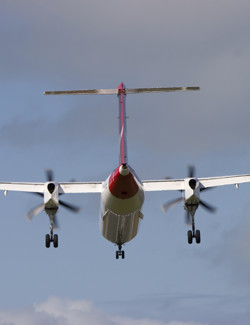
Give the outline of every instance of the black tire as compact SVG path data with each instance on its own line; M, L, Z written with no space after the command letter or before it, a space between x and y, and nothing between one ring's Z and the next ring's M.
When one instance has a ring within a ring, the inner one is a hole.
M49 248L50 246L50 235L48 234L46 234L45 239L45 244L46 248Z
M196 242L198 245L201 241L200 230L196 230L195 239L196 237Z
M56 233L53 238L53 243L55 248L59 247L58 246L58 236Z
M119 254L117 250L116 252L116 259L120 258L119 257Z
M187 233L188 240L188 244L192 244L193 236L192 237L192 232L190 229Z
M125 257L125 253L126 252L122 251L122 259L126 258Z

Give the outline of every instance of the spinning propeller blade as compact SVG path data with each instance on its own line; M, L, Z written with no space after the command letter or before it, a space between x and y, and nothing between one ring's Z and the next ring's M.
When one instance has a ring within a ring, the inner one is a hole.
M174 199L170 201L167 202L161 206L162 211L165 213L168 209L173 207L180 202L184 200L181 196L180 198Z
M202 200L199 201L201 202L199 202L201 206L207 210L212 213L215 213L217 209L217 208L207 203Z
M50 182L54 181L54 174L52 170L53 169L47 169L45 170L47 181Z
M39 205L27 212L26 217L27 220L30 221L34 218L32 217L34 217L42 211L44 207L44 204L43 203Z
M81 208L71 204L67 203L63 201L59 200L59 204L63 206L65 208L71 211L76 213L80 212Z
M188 168L188 176L189 178L193 178L195 174L195 169L194 165L189 165Z

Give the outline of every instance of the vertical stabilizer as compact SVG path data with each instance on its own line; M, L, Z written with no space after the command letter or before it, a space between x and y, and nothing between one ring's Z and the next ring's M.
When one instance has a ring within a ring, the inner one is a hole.
M126 95L126 89L123 83L121 83L118 87L119 108L119 123L120 143L120 163L123 164L127 164L128 160L127 153L127 141L126 137L127 137L126 117L126 101L125 103Z

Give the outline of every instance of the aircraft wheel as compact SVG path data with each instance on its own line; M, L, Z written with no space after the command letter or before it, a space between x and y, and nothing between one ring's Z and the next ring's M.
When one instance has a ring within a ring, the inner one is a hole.
M48 234L46 234L45 239L45 244L46 248L49 248L50 246L50 235Z
M125 253L126 252L122 251L122 259L126 258L125 257Z
M192 238L193 240L192 232L190 229L187 233L188 240L188 244L192 244Z
M119 257L119 254L117 250L116 252L116 259L120 258Z
M195 239L196 237L196 243L199 244L201 240L200 234L200 230L196 230Z
M58 236L56 233L53 238L53 243L55 248L59 247L58 246Z

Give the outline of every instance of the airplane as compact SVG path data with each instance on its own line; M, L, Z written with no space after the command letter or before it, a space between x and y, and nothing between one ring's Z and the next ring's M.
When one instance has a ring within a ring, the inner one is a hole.
M70 193L101 193L100 227L103 237L113 243L119 248L116 251L116 260L120 257L124 260L125 254L122 246L133 239L138 234L138 226L143 217L142 208L144 201L145 192L152 191L184 191L184 196L185 208L194 220L194 215L200 203L200 193L203 189L213 187L234 184L238 188L240 183L250 182L250 175L241 175L203 178L197 178L193 176L182 179L174 179L152 180L141 181L128 162L127 146L126 105L126 97L128 94L182 91L194 91L199 90L199 87L175 87L145 88L126 88L122 82L116 89L95 89L60 91L47 91L43 93L47 95L117 95L119 103L119 126L120 146L119 163L117 167L108 177L105 181L93 182L57 182L53 180L49 180L46 182L0 182L0 190L3 190L6 196L8 191L19 191L41 193L44 198L44 209L50 220L50 233L45 236L45 246L49 248L52 241L56 248L58 245L58 236L53 233L54 224L59 205L59 195ZM188 242L191 243L194 237L199 244L200 238L200 233L195 230L194 221L192 230L188 231Z

